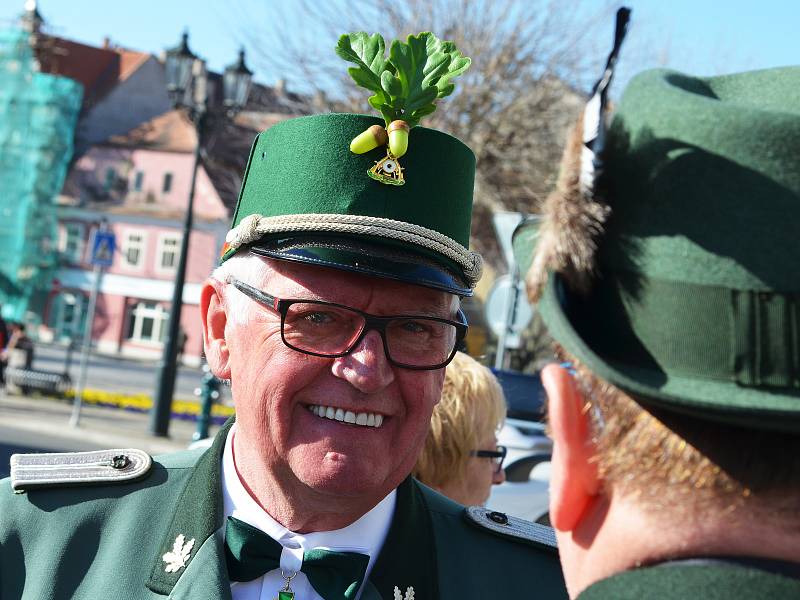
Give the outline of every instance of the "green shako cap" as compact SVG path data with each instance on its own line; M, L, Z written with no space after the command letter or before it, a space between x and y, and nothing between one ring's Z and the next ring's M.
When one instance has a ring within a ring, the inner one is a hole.
M605 232L600 236L591 288L585 295L570 287L563 273L551 273L538 306L552 336L600 377L633 394L640 401L702 418L754 428L800 432L800 168L800 67L790 67L702 79L663 69L644 72L630 82L608 131L599 189L610 210ZM521 231L515 240L521 263L530 264L531 230Z
M252 147L232 225L223 250L223 262L242 248L272 258L304 262L393 279L468 296L481 275L481 256L468 250L476 157L466 145L448 134L416 125L420 118L434 111L434 98L451 93L453 83L446 83L441 94L435 85L463 71L469 63L451 44L426 33L409 37L409 43L393 42L389 59L378 60L375 55L384 52L383 38L361 34L345 35L352 56L359 60L367 52L372 54L371 64L393 76L383 78L391 89L401 81L413 99L414 90L423 90L422 105L415 113L388 108L389 92L376 92L373 97L383 98L383 115L410 119L413 129L402 132L409 141L402 157L401 183L384 181L369 173L380 163L399 164L384 145L358 155L350 150L352 140L375 125L382 131L386 120L359 114L324 114L285 120L258 135ZM408 58L421 60L417 81L413 73L391 64L393 54ZM425 74L425 60L437 62L438 78ZM350 68L364 76L365 68ZM451 52L445 58L437 48Z

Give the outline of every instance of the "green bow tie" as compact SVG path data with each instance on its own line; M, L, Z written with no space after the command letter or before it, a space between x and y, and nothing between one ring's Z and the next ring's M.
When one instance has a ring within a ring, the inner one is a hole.
M232 517L228 517L225 536L225 554L230 581L250 581L258 578L270 571L280 568L280 558L282 546L262 531L244 522ZM353 552L341 552L322 550L311 550L304 552L301 571L305 574L315 591L326 600L337 600L343 598L347 600L354 598L363 580L369 560L369 556Z

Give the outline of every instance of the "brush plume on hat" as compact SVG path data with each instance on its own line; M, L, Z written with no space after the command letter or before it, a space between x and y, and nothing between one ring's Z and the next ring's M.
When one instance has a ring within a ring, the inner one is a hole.
M537 301L547 281L549 271L558 271L575 291L588 292L595 268L594 261L598 238L602 235L605 222L610 212L595 184L602 171L602 153L605 135L607 111L607 94L620 48L626 34L631 9L621 8L617 13L614 44L602 76L595 85L592 96L570 134L562 158L556 188L546 199L543 208L536 253L526 279L528 293L532 301Z

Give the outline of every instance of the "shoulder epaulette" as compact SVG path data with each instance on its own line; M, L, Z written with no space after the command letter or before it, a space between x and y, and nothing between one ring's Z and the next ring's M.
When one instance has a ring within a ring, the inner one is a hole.
M557 554L557 544L554 530L550 527L479 506L472 506L464 509L464 517L471 524L483 530L487 530L492 533L540 547Z
M54 486L103 483L115 483L129 481L145 475L152 465L152 458L146 452L136 449L110 449L97 451L65 453L12 454L10 461L10 474L13 491L20 493L33 488Z

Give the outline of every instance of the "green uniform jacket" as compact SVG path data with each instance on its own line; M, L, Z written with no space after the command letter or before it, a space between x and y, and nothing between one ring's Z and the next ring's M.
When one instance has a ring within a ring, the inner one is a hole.
M690 600L694 599L711 600L778 600L800 598L800 581L797 577L800 570L800 565L795 566L795 573L791 576L732 562L709 560L670 562L623 572L595 583L578 596L578 600Z
M0 481L0 598L4 600L27 599L31 600L68 599L102 600L173 599L198 600L231 598L224 556L220 465L225 429L207 451L188 451L160 457L142 480L109 484L81 484L70 487L56 485L15 494L8 479ZM486 598L531 599L567 598L556 551L544 545L508 538L466 521L463 508L409 478L398 489L396 509L386 542L362 594L362 600L392 599L395 585L403 592L413 586L416 600ZM164 555L172 551L177 537L194 540L187 564L173 573L166 573Z

